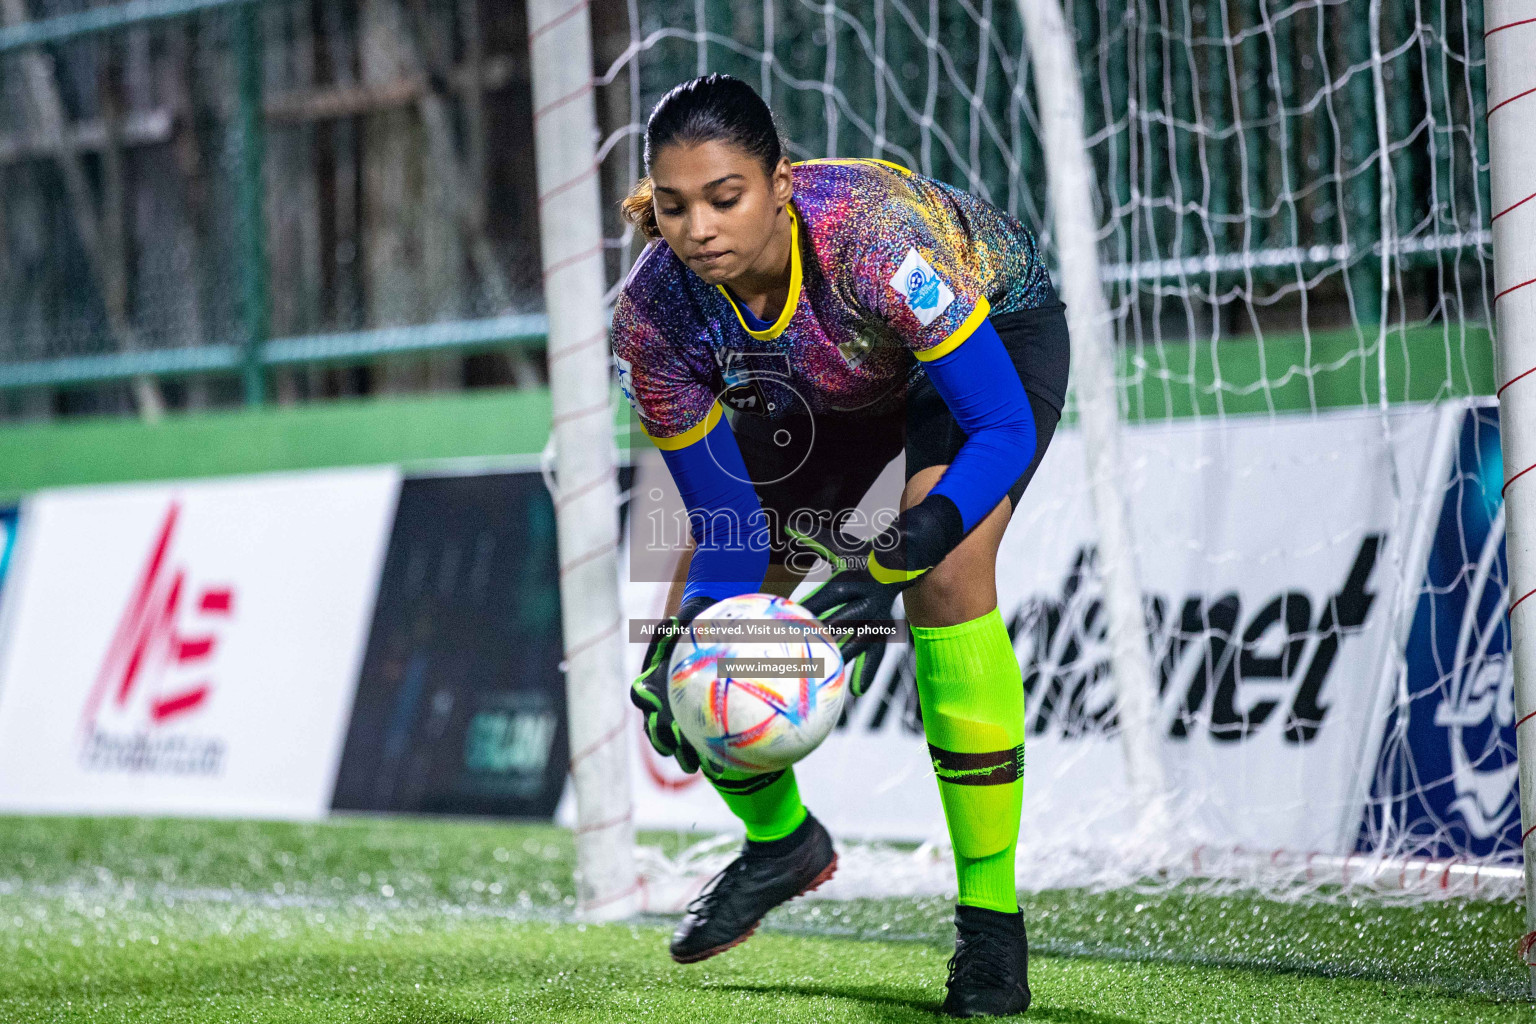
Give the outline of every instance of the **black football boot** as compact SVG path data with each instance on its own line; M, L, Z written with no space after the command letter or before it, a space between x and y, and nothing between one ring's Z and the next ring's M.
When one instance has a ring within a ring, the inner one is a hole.
M671 958L680 963L693 963L707 959L745 941L755 930L764 915L772 908L819 887L833 876L838 861L828 833L818 820L808 814L805 820L791 835L771 842L746 842L742 854L715 877L692 903L670 942Z
M960 905L954 915L957 931L956 952L948 963L947 996L941 1008L944 1013L956 1017L1001 1016L1026 1012L1032 998L1027 979L1027 940L1021 912L1007 913Z

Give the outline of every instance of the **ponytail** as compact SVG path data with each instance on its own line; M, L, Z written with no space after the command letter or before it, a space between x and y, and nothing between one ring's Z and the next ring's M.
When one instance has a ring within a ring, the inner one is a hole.
M654 210L652 183L649 175L640 179L621 203L621 214L624 220L635 227L650 241L661 237Z

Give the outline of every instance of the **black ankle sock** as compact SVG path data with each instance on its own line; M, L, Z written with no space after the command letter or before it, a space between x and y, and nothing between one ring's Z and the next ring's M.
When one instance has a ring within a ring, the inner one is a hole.
M973 927L1014 932L1022 926L1022 911L1017 911L1010 913L962 904L957 904L955 922L957 927L963 924Z
M761 841L746 840L744 852L756 856L775 857L788 853L803 843L813 827L814 817L808 811L806 817L792 833L777 840Z

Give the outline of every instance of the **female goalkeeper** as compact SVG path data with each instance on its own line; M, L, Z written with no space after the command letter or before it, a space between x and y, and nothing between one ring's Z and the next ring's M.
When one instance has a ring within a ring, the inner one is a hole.
M1064 316L1031 233L1012 218L969 195L884 160L786 160L771 112L748 84L712 74L675 87L647 120L645 154L648 173L624 203L625 216L651 239L625 284L614 311L612 337L621 383L644 430L660 449L689 512L694 543L684 582L668 606L683 625L719 598L764 590L765 579L795 579L789 531L839 569L803 603L826 622L883 619L901 591L915 649L922 717L959 872L957 953L950 963L944 1011L960 1017L1020 1012L1029 1004L1026 937L1014 887L1014 855L1020 823L1025 724L1021 672L996 604L995 557L1009 517L1039 463L1059 417L1067 380L1068 346ZM699 961L745 940L768 910L830 878L836 861L828 833L802 806L792 770L750 777L705 765L712 784L746 828L745 850L689 909L670 945L674 960ZM906 481L899 514L855 559L820 542L895 457L904 453ZM632 692L654 747L692 772L700 762L671 719L665 677L674 640L654 640Z

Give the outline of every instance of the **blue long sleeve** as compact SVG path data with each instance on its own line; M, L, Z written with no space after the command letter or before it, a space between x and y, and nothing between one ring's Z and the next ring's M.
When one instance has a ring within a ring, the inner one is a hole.
M767 522L729 423L722 417L700 440L681 448L661 451L689 514L690 527L696 544L683 596L684 601L702 595L720 599L760 591L768 564L769 546Z
M924 364L925 371L968 438L931 493L948 497L960 511L966 533L989 514L1033 460L1037 439L1034 419L1024 387L998 333L990 321L983 319L969 338L946 354Z

